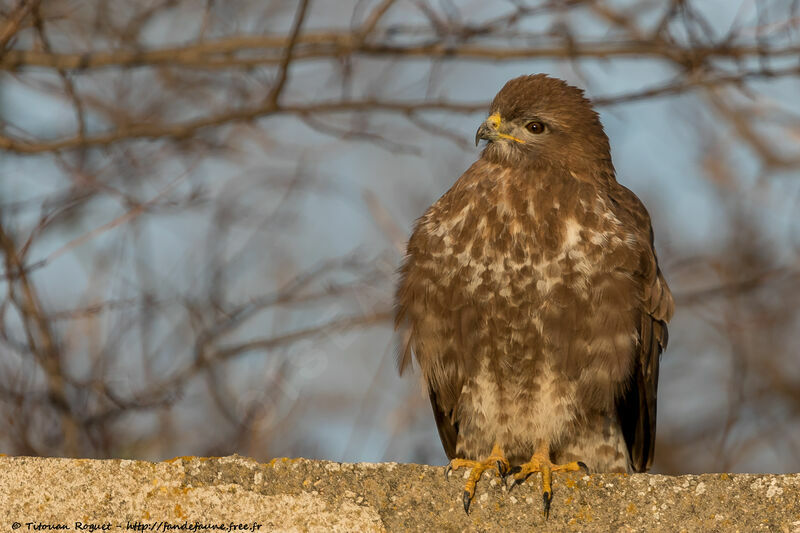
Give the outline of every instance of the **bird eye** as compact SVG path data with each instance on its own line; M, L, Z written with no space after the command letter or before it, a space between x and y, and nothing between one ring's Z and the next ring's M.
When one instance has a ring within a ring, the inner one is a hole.
M545 126L542 122L534 121L529 123L525 126L528 131L534 134L542 134L545 130Z

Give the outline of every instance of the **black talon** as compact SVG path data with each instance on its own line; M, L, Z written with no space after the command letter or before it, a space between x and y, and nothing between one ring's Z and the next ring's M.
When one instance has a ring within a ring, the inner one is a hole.
M452 469L450 464L448 464L445 470L444 475L446 480L450 479L449 478L449 475Z
M587 465L584 463L580 461L578 461L578 465L584 472L584 473L588 475L590 473Z
M500 460L497 461L497 466L498 472L502 480L505 481L506 476L508 475L508 471Z
M524 482L524 479L515 479L510 488L508 488L509 495L511 493L513 489Z
M471 497L468 491L464 491L462 497L464 509L467 515L469 515L469 510L471 501Z
M508 473L511 474L515 474L521 471L522 470L521 466L517 465L510 469Z
M543 495L543 514L545 519L548 519L549 516L550 506L552 498L552 492L543 492L542 497Z

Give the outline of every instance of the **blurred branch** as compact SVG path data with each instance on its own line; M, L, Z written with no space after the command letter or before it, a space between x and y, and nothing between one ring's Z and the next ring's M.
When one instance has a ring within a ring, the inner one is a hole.
M91 135L70 137L51 141L28 141L0 135L0 149L26 154L32 154L86 147L101 146L128 139L157 139L161 138L184 139L203 129L238 122L245 122L269 116L282 114L304 116L311 114L323 114L359 111L388 112L408 114L420 111L433 110L467 113L486 109L489 103L463 103L444 101L420 101L414 102L367 100L351 102L325 102L306 105L279 105L270 103L250 109L232 110L217 115L174 124L133 124L128 127L105 133Z
M280 105L271 101L251 109L229 110L218 115L173 124L137 123L108 132L76 136L53 140L32 141L0 135L0 149L23 154L33 154L56 151L104 146L124 140L141 139L188 139L201 130L238 122L246 122L277 115L295 115L306 121L315 115L345 113L362 111L396 113L404 115L419 126L452 139L463 147L463 139L422 119L418 113L424 111L440 111L458 113L473 113L486 110L489 103L424 100L412 102L364 99L359 101L340 101L312 103L303 105ZM667 84L627 94L612 96L600 96L592 100L596 105L607 106L662 96L675 95L697 88L708 89L727 84L739 84L749 79L782 77L800 75L800 66L781 69L761 69L732 74L702 77ZM365 132L339 130L315 121L315 127L344 138L360 138L381 142L389 142L379 136ZM773 166L793 166L794 161L785 161L774 155L753 135L745 135L748 142L756 141L761 154L767 156ZM713 99L719 110L724 111L719 99ZM733 121L742 128L741 121ZM746 134L748 130L739 129Z
M336 319L324 324L269 338L256 340L234 345L222 347L215 352L214 359L225 359L250 351L274 349L276 347L294 342L300 339L311 338L324 334L336 333L358 327L380 324L390 325L393 318L393 311L389 309L376 311L366 315Z
M751 118L757 115L749 109L739 106L734 106L723 94L709 87L708 101L710 105L724 118L729 122L742 140L755 151L761 161L769 169L790 169L800 165L800 155L793 157L788 157L780 154L777 147L766 137L756 129L756 125Z
M21 295L13 282L9 278L8 285L8 298L20 313L27 340L27 347L35 357L39 366L45 374L48 394L48 398L60 412L64 438L65 449L71 454L76 454L78 450L78 431L66 396L64 375L61 358L51 326L43 311L37 292L24 270L23 260L18 254L17 248L11 236L0 220L0 248L4 254L6 272L13 273L21 291Z
M6 52L6 46L21 28L22 20L38 7L40 0L19 0L15 9L7 16L4 24L0 28L0 62L3 59Z
M33 270L45 267L54 260L73 249L110 230L129 222L139 216L178 185L189 174L185 173L184 175L174 180L149 201L135 205L131 209L107 223L100 226L64 244L49 254L45 258L26 266L16 265L14 269L6 268L5 272L0 273L0 279L12 279L25 275Z
M277 107L280 95L285 85L288 76L288 72L292 57L300 32L303 22L305 18L309 0L301 0L296 15L292 28L289 35L288 42L285 47L278 71L277 79L266 100L272 107Z
M443 44L439 43L401 46L360 41L352 32L310 32L293 39L278 35L265 36L245 35L234 36L183 46L149 50L121 50L110 52L89 51L81 53L51 53L28 50L8 50L0 60L0 69L15 70L30 68L49 68L79 71L112 67L128 68L166 66L197 69L246 68L262 65L284 65L287 56L282 54L291 43L292 49L291 61L330 59L337 60L345 56L358 56L400 59L417 59L473 61L523 61L535 59L568 59L576 57L603 59L634 57L643 59L658 58L681 64L700 64L710 59L725 59L742 60L766 55L775 58L789 58L800 54L800 46L785 46L774 48L752 45L739 46L723 43L711 46L686 47L649 40L575 42L569 50L560 44L546 44L528 47L502 47L465 44Z
M397 0L383 0L379 5L374 8L357 33L357 40L363 43L372 33L381 19L396 1Z
M746 279L730 282L707 288L675 293L676 304L682 306L690 306L703 303L707 304L716 298L724 297L741 296L756 290L763 289L770 284L784 284L788 288L796 286L800 280L800 272L782 268L761 273Z
M124 399L118 396L109 389L103 391L113 399L113 406L107 409L95 412L84 421L88 426L107 422L112 418L123 415L131 409L144 409L167 404L175 400L176 391L182 390L186 383L200 372L234 357L248 352L273 350L300 340L377 324L391 324L393 311L379 311L366 315L332 320L326 323L285 334L216 349L210 345L211 338L205 337L196 348L199 356L191 364L148 386L131 397Z
M600 106L616 105L629 102L650 99L663 96L672 96L687 92L694 89L701 88L709 89L720 86L729 85L738 86L749 80L760 79L774 79L800 75L800 65L777 69L761 68L728 74L708 73L691 73L686 80L679 80L654 87L621 95L609 96L602 96L592 99L594 104Z

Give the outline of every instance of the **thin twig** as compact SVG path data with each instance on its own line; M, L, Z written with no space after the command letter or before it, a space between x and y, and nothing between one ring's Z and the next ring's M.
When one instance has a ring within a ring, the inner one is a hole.
M277 79L266 100L270 106L277 107L280 95L288 78L288 72L291 64L293 51L294 51L306 13L309 2L309 0L301 0L295 18L279 68Z

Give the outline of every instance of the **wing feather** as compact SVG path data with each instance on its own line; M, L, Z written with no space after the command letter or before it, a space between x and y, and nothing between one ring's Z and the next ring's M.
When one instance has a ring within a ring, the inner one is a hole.
M453 416L457 406L457 401L450 401L443 405L435 383L426 379L427 390L441 442L448 459L455 458L458 433L458 423ZM398 354L398 367L401 375L412 363L414 351L412 344L413 335L411 327L403 322L399 322L397 326L403 338L400 344L400 350Z
M620 422L633 469L638 472L647 471L653 463L656 431L657 401L660 355L666 348L668 340L667 323L674 313L674 300L664 277L658 265L654 247L653 234L649 216L642 202L625 187L618 185L612 196L614 204L623 211L629 227L640 231L640 260L635 277L641 280L642 292L639 306L638 343L632 371L626 387L617 402L617 414Z
M456 182L453 187L426 211L417 221L408 243L406 256L399 272L400 278L395 296L396 312L395 326L403 336L398 355L398 366L401 373L415 361L419 364L424 379L443 446L448 457L455 458L459 433L460 402L463 384L474 363L474 345L481 322L481 316L472 305L451 288L452 276L442 265L442 257L453 255L452 249L447 249L438 226L449 217L462 212L471 204L468 190L485 179L490 167L484 160L477 160ZM460 226L453 226L451 232L466 231ZM460 224L466 224L462 218Z
M617 409L632 466L636 472L648 471L653 461L656 431L657 409L657 391L659 372L659 360L662 352L666 347L668 339L667 321L670 315L661 313L654 314L643 310L639 330L639 343L633 371L627 388L617 403ZM659 293L659 298L656 303L656 310L660 311L672 307L671 296L668 289ZM659 272L659 283L663 283L663 278Z

